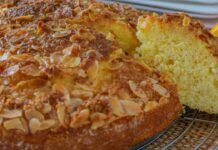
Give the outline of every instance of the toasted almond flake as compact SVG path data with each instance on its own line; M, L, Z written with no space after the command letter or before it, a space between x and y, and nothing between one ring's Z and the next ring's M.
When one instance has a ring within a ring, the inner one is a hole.
M25 113L26 118L29 120L33 118L35 118L39 120L39 121L43 121L44 119L44 117L42 113L34 109L28 109L30 110L26 110Z
M182 25L186 27L187 26L189 25L191 21L190 17L184 16L182 23Z
M92 55L96 56L96 58L102 58L103 56L100 52L96 50L91 49L85 52L85 56L87 57L94 56ZM95 64L96 63L99 63L97 59L95 60ZM99 64L97 64L97 65L98 65Z
M169 102L169 101L170 100L165 97L161 97L159 101L160 106L161 105L165 104Z
M22 20L30 20L35 16L31 15L27 15L25 16L20 16L15 18L15 20L21 21Z
M82 11L80 7L76 7L75 9L74 7L74 12L78 13Z
M38 67L34 65L27 65L29 66L22 67L22 73L27 74L25 75L36 76L34 77L40 76L41 73Z
M99 112L94 112L93 114L92 112L90 119L91 117L91 121L102 120L106 119L107 117L107 115L103 113Z
M80 77L86 78L87 76L86 72L82 69L79 69L78 72L77 72Z
M95 130L99 128L100 127L104 126L106 123L104 120L98 120L100 121L96 121L92 123L91 128L93 130Z
M56 92L59 92L63 94L66 101L70 101L70 95L68 90L64 85L59 83L55 83L52 87L52 90Z
M3 61L7 60L10 54L11 53L6 52L8 53L4 53L4 54L0 56L0 62Z
M167 98L171 96L169 94L167 90L168 89L166 89L160 85L158 84L153 84L153 89L157 92L162 96L167 97Z
M137 87L137 85L134 81L130 80L129 79L128 83L131 90L136 96L141 97L139 98L147 99L147 95L145 93L141 88Z
M152 78L148 77L148 78L152 84L157 84L158 82L158 81Z
M30 132L29 131L29 129L26 121L23 117L21 118L20 119L20 120L23 126L25 134L26 133Z
M17 109L13 109L15 110L4 110L1 114L0 112L0 117L5 118L15 118L23 116L22 115L22 111Z
M58 119L60 123L62 126L66 126L65 119L66 115L65 108L66 108L64 104L59 104L57 107L57 113Z
M37 34L41 34L42 33L44 24L43 21L39 21L37 25Z
M81 127L81 126L89 123L88 118L89 120L90 113L89 109L85 109L81 110L78 114L75 114L72 118L72 120L70 124L70 127L74 128Z
M39 64L41 66L49 67L47 66L49 66L48 63L45 58L44 58L39 55L35 55L34 58Z
M89 86L84 84L76 83L75 87L82 90L89 91L93 91L93 89Z
M141 87L145 87L147 85L147 81L143 80L144 81L141 81L140 85Z
M113 98L111 99L110 100L110 106L112 110L113 114L114 114L120 117L125 116L125 112L120 102L117 98Z
M95 130L96 129L100 127L101 127L106 124L105 119L109 118L106 116L108 115L103 114L105 113L97 112L93 112L95 113L91 114L91 118L90 116L92 124L91 127L91 129Z
M71 31L69 30L63 30L65 31L60 31L55 33L54 35L53 33L53 37L58 38L62 38L70 35L71 33Z
M0 126L1 126L3 122L3 118L1 116L0 118Z
M90 66L87 72L88 76L91 80L96 80L98 78L98 74L100 69L99 68L99 63L97 60L91 65L93 66Z
M51 105L48 103L44 103L43 106L42 110L43 114L45 114L49 113L52 109Z
M40 130L44 130L49 129L55 126L57 122L57 121L53 119L50 119L42 121L40 126L39 129Z
M111 60L108 65L108 69L111 70L118 70L119 69L124 65L123 62L120 62L115 60Z
M18 118L14 118L16 119L11 119L3 122L3 125L6 130L8 130L15 129L20 130L24 132L26 132L26 131L20 119Z
M79 57L65 57L62 62L64 67L69 68L71 68L79 66L81 63L81 58Z
M0 75L0 76L4 77L11 76L18 72L19 70L19 65L13 65L15 66L11 66L5 69Z
M82 39L86 39L90 41L94 39L95 39L95 37L92 33L88 31L83 30L78 33L79 35Z
M141 112L141 104L135 102L130 100L121 100L120 103L121 101L121 105L123 105L125 112L127 115L131 115L132 117L132 115L136 115Z
M115 39L115 35L113 33L109 32L108 33L106 37L107 41L108 40L114 41Z
M36 133L39 129L41 125L41 123L38 119L34 118L33 118L29 121L29 125L30 131L32 134Z
M58 65L62 62L64 57L63 56L61 52L55 52L51 54L49 58L51 63L57 65Z
M124 89L119 89L118 93L117 93L120 98L123 99L130 99L130 95L128 91Z
M78 90L74 90L70 93L74 96L77 97L81 97L86 98L93 97L93 92L91 91Z
M4 85L0 85L0 94L4 91L5 87Z
M83 100L79 98L73 98L75 99L71 99L71 101L67 102L65 102L67 108L67 112L71 113L79 106L83 103Z
M145 106L144 111L147 112L157 107L158 105L159 104L155 101L148 101L146 105Z

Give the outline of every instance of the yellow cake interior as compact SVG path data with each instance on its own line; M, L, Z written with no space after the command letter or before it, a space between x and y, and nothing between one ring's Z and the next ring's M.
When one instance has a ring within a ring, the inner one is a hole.
M179 91L180 99L182 103L191 107L210 113L218 114L218 57L214 56L211 52L212 51L209 44L211 44L209 40L206 42L200 38L196 36L194 32L189 29L189 18L185 17L183 19L180 23L175 21L171 21L167 22L162 18L158 16L150 16L148 17L143 17L139 18L137 35L138 38L141 43L141 46L137 48L137 52L146 63L169 75L178 86Z

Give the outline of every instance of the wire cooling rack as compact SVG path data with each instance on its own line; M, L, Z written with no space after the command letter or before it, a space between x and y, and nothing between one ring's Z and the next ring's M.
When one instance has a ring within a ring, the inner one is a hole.
M154 137L136 145L133 149L134 150L218 150L218 115L211 115L204 113L200 112L197 110L192 110L188 108L184 109L186 110L184 114L178 119L174 122L166 129Z

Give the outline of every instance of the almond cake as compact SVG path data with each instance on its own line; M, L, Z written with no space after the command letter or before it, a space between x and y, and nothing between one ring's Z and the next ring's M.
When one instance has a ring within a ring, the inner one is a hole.
M127 149L141 141L152 136L167 127L172 121L176 119L181 111L181 106L178 96L176 87L167 76L149 67L142 61L126 53L140 45L136 35L136 21L141 12L117 5L111 6L90 1L61 1L39 0L35 1L29 0L18 0L1 5L0 18L0 83L0 147L5 150L18 149L42 150L102 149L106 150L117 149Z

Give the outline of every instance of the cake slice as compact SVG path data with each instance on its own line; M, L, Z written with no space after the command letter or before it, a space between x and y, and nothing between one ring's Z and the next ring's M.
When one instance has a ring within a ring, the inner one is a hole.
M188 16L183 14L166 14L161 16L155 15L148 15L145 17L140 17L138 23L137 30L137 36L141 43L141 46L137 48L137 52L146 63L160 71L169 75L178 86L179 95L182 103L192 108L198 109L205 112L217 114L218 112L218 39L214 37L202 26L200 22L195 21Z

